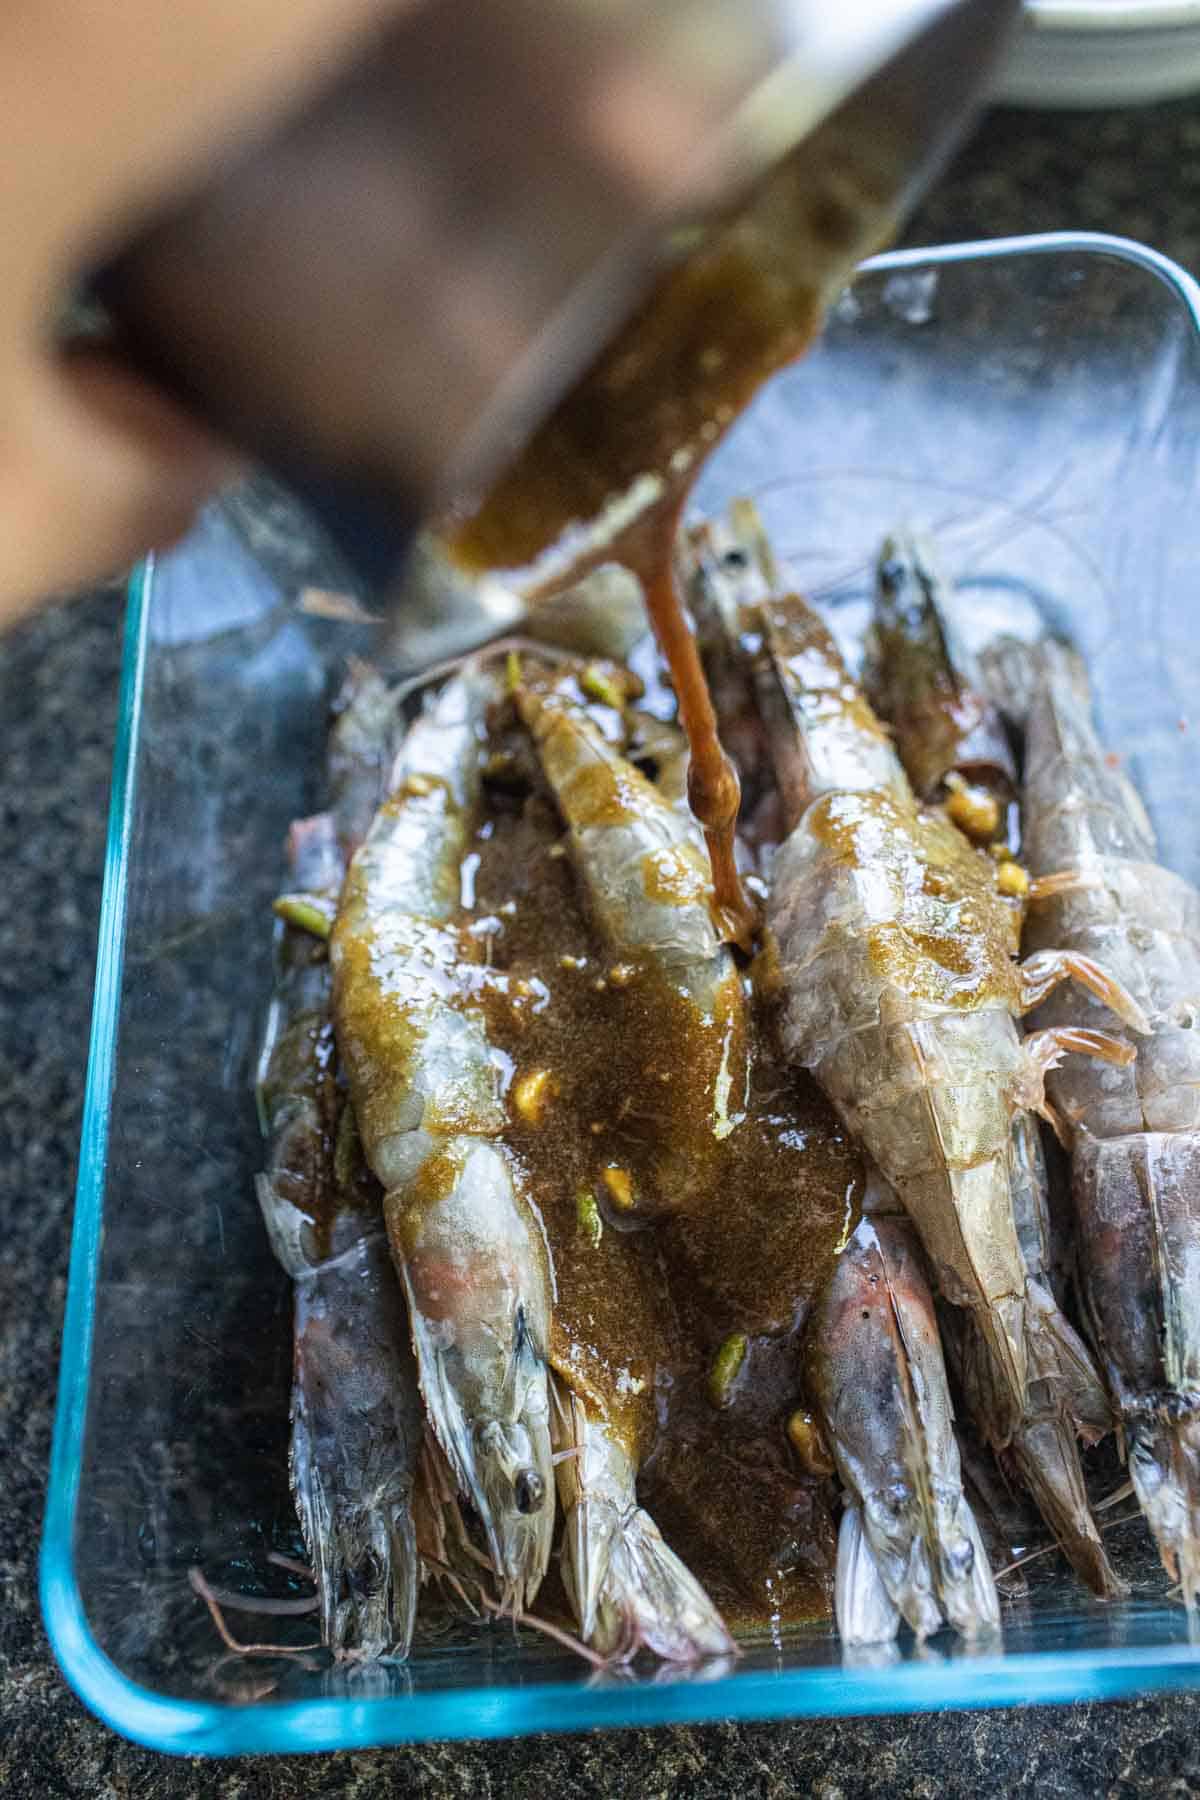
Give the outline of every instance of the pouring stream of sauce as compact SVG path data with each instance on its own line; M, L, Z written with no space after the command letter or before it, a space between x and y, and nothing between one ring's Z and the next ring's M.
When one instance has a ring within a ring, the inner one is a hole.
M708 839L717 923L730 939L748 946L755 919L733 862L740 783L724 747L692 630L672 572L674 539L686 497L704 459L767 378L808 349L826 309L859 261L892 233L909 158L902 118L876 106L867 130L854 104L835 116L769 175L736 215L712 225L660 279L648 299L483 498L446 516L441 528L455 561L472 571L501 570L511 574L531 602L546 600L603 562L621 562L640 578L690 746L689 802Z

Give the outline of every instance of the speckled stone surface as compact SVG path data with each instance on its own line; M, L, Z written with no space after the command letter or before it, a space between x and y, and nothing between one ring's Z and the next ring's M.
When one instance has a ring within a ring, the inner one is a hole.
M0 1115L0 1794L15 1800L67 1795L107 1797L226 1796L233 1800L336 1795L513 1796L630 1794L680 1797L814 1795L821 1800L1013 1793L1086 1799L1200 1794L1200 1701L1186 1699L869 1721L632 1732L301 1759L179 1763L122 1742L86 1714L66 1689L49 1656L36 1605L36 1559L48 1455L83 1085L119 662L120 595L105 588L68 607L54 606L5 640L0 652ZM1200 271L1200 102L1111 115L996 114L964 150L908 234L914 243L1062 228L1105 230L1141 238Z

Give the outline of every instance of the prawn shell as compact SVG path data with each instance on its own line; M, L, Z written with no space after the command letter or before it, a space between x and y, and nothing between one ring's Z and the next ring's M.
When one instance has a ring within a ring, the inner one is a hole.
M295 1290L295 1369L292 1408L291 1479L321 1607L323 1640L335 1654L371 1658L407 1655L416 1613L418 1566L411 1506L413 1479L424 1427L404 1303L378 1223L340 1255L298 1279Z
M965 1015L993 1004L1016 1008L1017 978L1013 959L1018 943L1018 914L996 891L994 867L939 814L922 812L877 791L833 793L816 801L776 855L768 917L778 950L779 972L787 994L785 1040L789 1053L813 1069L844 1035L877 1021L886 1007L893 1018L911 1018L941 1012Z
M1086 1140L1075 1149L1072 1189L1080 1222L1080 1263L1086 1303L1121 1413L1131 1478L1169 1576L1181 1582L1186 1605L1195 1608L1200 1586L1200 1132L1141 1133L1115 1141Z
M770 911L783 989L782 1038L790 1060L810 1069L899 1196L920 1232L944 1297L972 1309L992 1345L1010 1400L999 1426L1006 1434L1024 1404L1025 1344L1022 1317L1025 1274L1011 1205L1011 1122L1026 1080L1026 1061L1011 1011L1015 1001L1014 922L984 880L984 860L947 824L876 795L837 795L814 805L778 855Z
M1122 767L1106 755L1092 725L1085 699L1075 682L1059 671L1054 645L1043 645L1043 679L1031 708L1027 729L1023 798L1024 824L1023 849L1032 873L1041 874L1093 864L1097 859L1111 857L1153 865L1157 852L1155 834L1140 797Z
M1200 1406L1200 1131L1162 1133L1142 1132L1114 1140L1080 1139L1075 1148L1071 1185L1079 1223L1079 1261L1089 1310L1117 1396L1128 1409L1140 1395L1193 1393Z

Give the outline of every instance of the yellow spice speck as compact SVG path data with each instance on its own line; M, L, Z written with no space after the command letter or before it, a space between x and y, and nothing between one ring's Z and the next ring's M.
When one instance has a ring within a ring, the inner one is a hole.
M978 842L985 842L994 837L1000 826L1000 807L995 797L982 788L964 785L951 790L946 802L946 812L951 821L968 836Z
M513 1106L518 1116L527 1124L540 1126L547 1105L554 1095L556 1084L550 1070L539 1067L524 1072L514 1082L512 1090Z
M819 1425L811 1413L803 1409L797 1409L788 1419L786 1429L787 1436L802 1466L807 1473L816 1477L824 1477L833 1474L834 1465Z
M1020 864L1013 860L1005 860L998 865L996 872L996 882L998 891L1003 895L1010 898L1023 898L1028 895L1030 884L1028 873Z
M619 1166L609 1165L602 1172L602 1179L613 1204L619 1211L626 1212L631 1211L634 1205L634 1196L631 1176L627 1170Z

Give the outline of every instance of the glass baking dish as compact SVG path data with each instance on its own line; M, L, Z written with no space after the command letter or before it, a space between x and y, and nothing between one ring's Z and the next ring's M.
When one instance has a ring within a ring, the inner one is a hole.
M1200 1661L1137 1523L1111 1539L1134 1588L1127 1603L1098 1605L1046 1556L1005 1611L1005 1655L970 1656L939 1645L874 1666L847 1666L825 1625L750 1644L733 1666L695 1676L668 1670L598 1677L550 1644L489 1626L420 1649L406 1668L342 1671L291 1663L257 1684L225 1662L187 1568L251 1587L269 1550L298 1546L286 1474L290 1296L262 1231L250 1178L261 1157L248 1078L270 974L269 917L287 821L316 804L324 692L346 653L369 645L369 628L322 620L296 604L300 589L338 582L288 509L260 496L208 512L185 543L141 567L131 585L89 1073L42 1572L45 1623L64 1672L84 1700L118 1731L169 1751L214 1753L337 1748L538 1730L1093 1699L1200 1685ZM705 510L752 490L797 579L852 628L877 540L900 519L931 524L981 611L1023 613L1032 599L1073 630L1091 659L1103 732L1146 796L1170 866L1200 881L1200 642L1194 600L1200 588L1200 291L1164 258L1114 238L1058 235L895 254L872 262L838 305L814 354L774 382L715 453L695 496Z

